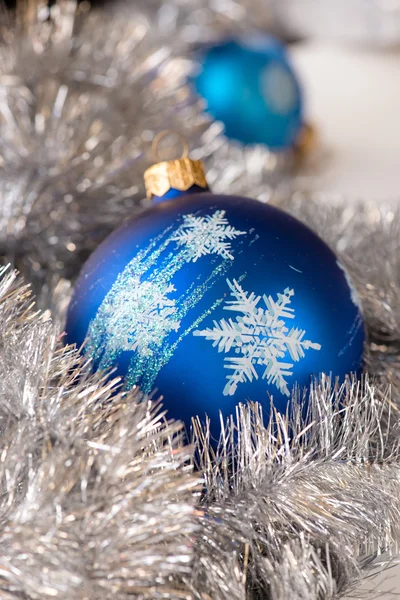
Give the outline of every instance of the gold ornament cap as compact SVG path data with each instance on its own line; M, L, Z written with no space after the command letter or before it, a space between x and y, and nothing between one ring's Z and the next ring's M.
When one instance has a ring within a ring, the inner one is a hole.
M186 139L182 136L172 131L163 131L154 138L153 145L153 152L156 160L159 161L159 145L161 140L166 137L172 135L178 136L183 143L184 150L180 158L173 160L158 162L145 171L144 176L147 197L150 199L155 196L160 197L164 196L169 190L174 189L181 191L187 191L194 185L207 190L208 186L202 161L190 159L188 155L189 151Z

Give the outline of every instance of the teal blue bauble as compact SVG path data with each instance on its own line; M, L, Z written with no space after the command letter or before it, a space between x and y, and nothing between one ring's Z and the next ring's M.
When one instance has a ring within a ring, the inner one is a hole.
M307 389L313 377L325 373L343 380L348 373L360 371L365 336L363 321L356 295L346 272L331 249L310 229L285 212L252 199L209 193L200 176L195 176L193 185L185 190L167 188L156 193L158 204L123 225L101 244L85 265L76 284L68 312L67 341L81 346L85 342L84 351L96 369L116 369L128 388L139 386L145 394L157 390L170 417L184 421L189 429L192 417L211 418L213 438L218 438L221 412L225 418L234 413L238 403L253 400L261 403L268 417L271 397L277 409L285 413L294 388Z
M245 144L262 144L274 151L282 151L294 145L303 126L303 108L301 88L297 77L289 61L285 48L277 39L270 37L258 37L252 41L230 41L209 48L203 54L200 60L201 70L193 79L193 84L197 92L205 101L206 109L213 118L223 123L227 137Z

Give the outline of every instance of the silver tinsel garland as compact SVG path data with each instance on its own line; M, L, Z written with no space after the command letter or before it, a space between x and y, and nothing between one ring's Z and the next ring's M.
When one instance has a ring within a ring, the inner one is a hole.
M28 288L11 269L0 273L0 403L1 449L0 596L8 600L46 598L105 600L109 598L228 600L332 599L344 596L376 564L387 565L400 540L399 518L400 476L399 444L400 372L400 316L399 211L367 204L327 206L325 199L310 193L279 195L279 204L319 232L333 246L352 273L365 313L369 336L366 360L370 376L338 386L325 377L311 388L309 415L301 415L299 396L290 416L276 415L264 426L259 405L239 406L235 417L225 424L216 456L207 441L207 431L195 424L193 448L183 445L179 424L168 422L155 401L122 391L104 374L93 375L74 349L63 347L60 327L70 284L87 256L105 235L143 205L142 171L150 159L149 148L155 131L171 127L185 134L196 153L206 157L211 180L218 189L270 200L271 158L264 149L244 150L223 144L219 127L203 116L199 103L182 84L193 62L188 51L197 41L254 24L256 1L226 2L226 10L217 9L211 0L196 3L196 12L188 0L146 1L108 13L77 11L74 0L58 0L51 14L23 11L22 29L5 26L0 49L0 242L3 261L18 267L37 294L42 313L34 308Z
M179 597L180 584L171 579L190 573L191 539L199 527L192 513L198 479L193 478L185 464L190 459L190 450L179 444L179 425L173 424L160 428L160 417L136 394L117 393L117 381L111 382L100 375L91 376L75 350L61 346L46 315L34 311L29 289L17 281L14 273L5 274L3 269L0 287L0 335L1 345L0 386L1 460L1 522L0 593L2 598L104 598L133 596L144 598Z
M178 0L165 3L158 0L144 0L118 5L108 13L94 12L88 14L77 8L75 0L59 0L53 8L49 20L47 10L22 12L21 27L6 26L3 31L3 43L0 49L0 128L0 191L7 200L2 202L0 218L0 249L35 286L41 305L49 303L49 293L59 278L73 279L82 263L103 238L144 204L143 170L152 162L151 145L154 134L167 127L184 134L196 158L206 158L211 184L220 177L221 166L227 165L222 185L235 184L248 166L259 181L260 194L269 199L277 171L281 175L292 162L291 157L275 156L262 147L249 150L224 143L220 124L211 122L202 112L201 103L184 83L194 64L189 50L197 44L195 32L206 40L255 22L257 14L230 0L217 11L212 9L213 2L196 3L195 11L190 0ZM48 5L40 0L31 0L27 6Z

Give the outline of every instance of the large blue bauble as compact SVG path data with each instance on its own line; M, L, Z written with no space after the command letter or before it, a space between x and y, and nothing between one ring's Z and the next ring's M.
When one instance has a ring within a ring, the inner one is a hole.
M227 137L245 144L263 144L276 151L285 149L293 145L303 125L301 89L296 76L289 62L285 49L282 44L272 37L264 37L253 42L229 42L210 48L203 57L201 71L193 80L197 92L206 102L207 111L217 120L223 123Z
M214 436L219 433L219 410L225 417L234 413L236 404L250 399L262 402L268 415L271 395L277 408L285 412L294 385L307 388L312 377L324 372L341 378L360 369L364 340L363 322L354 292L342 267L333 253L312 231L292 217L276 208L243 198L202 193L161 203L125 224L108 238L88 260L77 282L69 310L67 328L68 342L81 345L87 337L85 351L99 368L115 367L129 388L137 383L145 393L157 389L163 396L168 416L183 420L188 427L192 416L207 414L212 419Z

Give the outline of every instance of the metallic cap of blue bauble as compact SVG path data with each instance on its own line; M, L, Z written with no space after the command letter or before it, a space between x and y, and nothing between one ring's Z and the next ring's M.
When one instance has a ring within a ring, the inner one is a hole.
M139 385L144 392L159 390L169 417L183 420L189 428L192 416L211 417L213 437L219 434L219 410L226 417L234 413L238 402L259 401L268 415L271 395L279 411L286 412L294 386L307 389L313 376L326 373L343 379L349 372L357 372L361 367L365 332L357 298L345 271L334 254L316 234L288 214L258 201L232 196L220 196L206 192L164 201L123 225L106 240L88 260L76 285L68 313L67 341L81 345L86 338L85 351L97 368L116 368L128 387Z
M273 37L258 36L247 41L229 41L207 49L201 59L201 70L192 80L197 93L205 100L207 110L213 118L223 123L227 137L245 144L262 144L274 151L281 151L294 145L303 126L303 114L301 89L295 73L289 62L284 46Z

